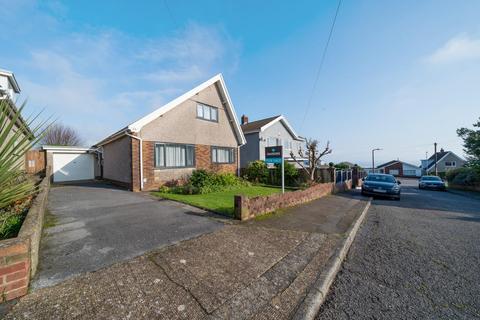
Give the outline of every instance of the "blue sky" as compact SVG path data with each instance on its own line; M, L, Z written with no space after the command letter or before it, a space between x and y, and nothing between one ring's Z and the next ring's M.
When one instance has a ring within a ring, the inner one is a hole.
M0 68L14 71L22 89L21 99L28 98L28 112L35 112L44 108L44 114L59 117L61 122L80 130L86 143L93 143L158 107L219 72L223 73L238 115L247 114L251 120L278 114L284 114L300 134L330 143L334 151L326 160L335 162L345 160L367 165L372 147L384 148L377 155L378 162L399 158L417 165L427 151L432 154L434 140L442 147L462 154L461 142L454 133L456 128L471 125L480 115L480 36L480 1L343 1L324 67L314 93L310 108L306 111L323 48L336 7L336 1L150 1L63 1L0 0L2 15L0 22Z

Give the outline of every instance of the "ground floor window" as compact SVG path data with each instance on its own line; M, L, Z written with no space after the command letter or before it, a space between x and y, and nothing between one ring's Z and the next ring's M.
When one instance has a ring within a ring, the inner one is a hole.
M235 161L235 155L234 148L216 147L212 147L212 162L221 164L224 163L234 163Z
M154 159L155 167L160 168L169 168L190 167L194 167L195 163L195 150L194 145L161 143L157 143L155 146Z

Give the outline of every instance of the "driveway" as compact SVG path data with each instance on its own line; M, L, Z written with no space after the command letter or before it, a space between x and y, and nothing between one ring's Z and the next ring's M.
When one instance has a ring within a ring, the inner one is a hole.
M480 248L480 199L440 191L418 190L416 180L403 180L402 185L402 199L398 201L375 199L372 203L366 220L355 240L340 273L334 283L325 303L317 317L318 320L329 319L480 319Z
M145 252L219 229L224 224L202 215L202 211L170 201L154 199L145 194L133 193L104 183L87 183L79 185L54 186L50 189L48 208L47 223L41 245L39 270L32 284L33 289L49 286L83 272L94 271L105 266L140 255Z

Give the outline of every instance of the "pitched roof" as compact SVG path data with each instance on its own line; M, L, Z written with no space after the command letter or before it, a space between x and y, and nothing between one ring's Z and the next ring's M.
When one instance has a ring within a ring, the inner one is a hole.
M290 133L294 138L296 140L304 141L305 139L297 134L291 126L283 115L278 115L268 118L262 119L247 123L241 126L243 133L246 134L256 132L260 132L266 129L270 126L279 121L281 121L285 127Z
M280 117L280 115L276 115L276 116L271 117L254 121L241 125L241 129L242 129L244 133L246 133L254 131L260 131L261 128L272 121L279 117Z
M454 155L458 158L461 159L461 158L457 156L457 155L450 151L441 151L436 153L437 155L437 162L438 162L449 154L451 154L450 153ZM428 170L435 166L435 154L433 154L428 160L428 165L426 170Z
M395 163L400 163L408 165L414 167L419 167L419 166L404 162L404 161L397 160L393 160L391 161L390 161L376 167L377 168L381 168L389 166Z
M377 166L376 168L381 168L386 167L395 163L400 162L399 160L393 160L388 162L387 162Z
M238 122L234 107L225 84L222 74L218 74L213 77L161 107L123 128L96 144L96 146L100 146L129 132L139 132L142 128L144 126L189 99L196 94L201 91L212 85L218 85L219 92L222 96L221 102L225 104L226 110L233 122L233 127L238 140L242 146L246 142L245 138Z

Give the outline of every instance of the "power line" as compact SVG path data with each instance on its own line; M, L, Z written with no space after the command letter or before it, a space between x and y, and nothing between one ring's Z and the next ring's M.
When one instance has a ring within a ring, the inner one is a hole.
M319 66L317 70L316 76L314 82L311 93L308 100L307 105L304 116L302 122L301 129L303 129L303 126L306 119L306 117L310 108L314 93L315 93L316 88L323 66L325 59L333 33L337 18L342 1L343 0L339 0L338 3L335 14L325 46L322 55Z

